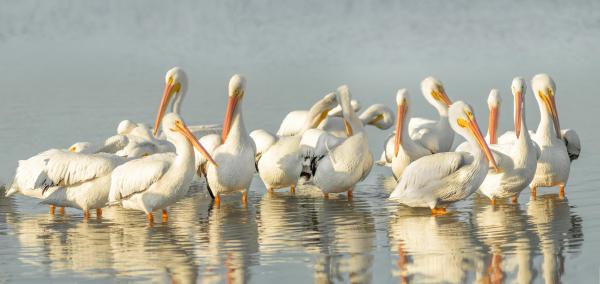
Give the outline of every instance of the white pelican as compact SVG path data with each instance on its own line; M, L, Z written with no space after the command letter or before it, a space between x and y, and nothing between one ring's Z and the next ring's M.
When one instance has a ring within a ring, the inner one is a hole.
M282 122L277 132L277 136L290 136L298 134L302 129L309 113L309 110L296 110L288 113ZM317 127L322 125L331 117L341 117L342 114L340 105L338 105L328 112L326 120L325 118L320 125L315 126ZM355 112L357 112L362 108L358 101L352 99L351 105Z
M407 124L410 120L409 105L409 95L407 89L401 89L397 91L396 102L397 107L396 116L396 123L395 134L389 137L384 146L384 152L382 157L384 157L387 163L390 163L394 177L398 180L406 167L412 162L424 156L433 154L430 150L426 148L422 145L412 140L408 133Z
M109 153L114 154L121 150L125 148L129 142L128 136L123 135L115 135L108 138L102 143L83 142L79 142L75 143L68 148L70 152L86 154L103 153Z
M255 171L255 157L256 147L253 141L247 133L243 119L241 101L242 103L245 93L245 80L241 75L235 74L230 80L227 108L224 121L221 139L221 144L215 148L212 154L218 166L211 164L206 165L206 173L207 185L209 192L214 199L217 206L220 204L220 195L225 193L242 191L242 202L245 206L247 202L247 193Z
M534 141L539 147L541 152L537 164L535 176L530 184L532 197L536 195L537 187L547 187L560 186L560 195L564 197L564 188L568 180L571 162L579 157L581 146L579 138L577 134L574 130L568 129L561 130L555 100L555 82L546 74L537 74L532 80L532 89L540 110L541 118L536 132L531 134ZM500 143L513 143L516 138L514 132L508 132L499 138Z
M441 82L433 77L426 77L421 83L421 91L428 102L435 107L439 114L439 120L437 121L415 117L411 119L408 126L411 138L427 148L434 153L445 152L449 151L453 143L454 137L454 133L451 128L448 121L448 107L452 104L447 95Z
M488 131L485 138L489 145L497 144L498 142L497 130L498 126L498 119L500 110L501 100L499 93L497 89L492 89L489 94L487 102L489 111L488 124ZM466 141L457 146L455 150L457 152L470 152L470 144Z
M478 189L488 172L488 160L496 170L496 163L489 148L482 135L478 126L471 107L461 100L452 104L449 110L450 125L456 132L472 144L474 149L472 153L462 152L453 152L439 153L423 157L412 163L405 169L395 190L391 193L390 198L412 207L430 207L433 214L445 213L445 208L451 203L465 199Z
M96 209L97 216L101 217L101 208L107 204L110 186L110 176L113 169L119 165L125 162L125 158L106 153L90 154L75 153L65 150L51 149L25 160L20 161L12 184L5 196L9 196L17 192L27 196L41 199L41 204L50 204L50 213L53 214L55 206L61 206L61 213L64 213L64 207L71 207L83 210L86 220L90 215L89 209Z
M497 164L502 170L501 172L490 171L481 185L479 189L484 195L491 199L493 205L496 203L496 199L512 197L513 204L517 202L520 192L527 187L533 178L536 170L536 165L539 154L539 150L532 140L529 133L526 125L525 106L524 94L526 93L526 84L524 79L520 77L515 77L512 82L512 91L514 98L514 122L515 132L518 139L513 144L490 145Z
M149 223L153 222L153 211L163 209L163 221L168 218L167 207L181 199L187 192L195 171L193 147L205 156L211 163L215 162L198 141L177 114L170 113L156 121L162 121L162 128L169 141L175 145L176 152L156 154L130 161L114 169L110 189L109 203L114 204L120 204L125 208L145 211ZM158 115L164 115L160 111Z
M290 187L291 192L294 192L302 169L303 156L302 158L300 144L302 135L305 131L316 127L327 117L327 113L335 107L338 103L335 93L331 93L326 95L311 107L308 114L305 118L304 124L299 134L291 136L275 137L276 142L263 152L258 163L258 168L259 174L268 191L271 192L275 189Z
M258 162L262 156L262 154L268 150L271 146L277 142L276 136L269 132L262 129L258 129L253 131L249 134L255 144L256 148L255 159L255 165L257 173L258 171Z
M314 182L323 192L326 199L330 193L334 193L347 192L348 197L351 198L354 187L358 182L364 180L372 168L373 162L373 158L369 148L367 135L362 124L350 106L350 94L348 86L343 85L338 88L336 93L338 101L342 108L342 113L346 130L347 137L333 149L327 149L327 153L321 158L312 160L311 168L314 169ZM328 135L326 132L322 135Z

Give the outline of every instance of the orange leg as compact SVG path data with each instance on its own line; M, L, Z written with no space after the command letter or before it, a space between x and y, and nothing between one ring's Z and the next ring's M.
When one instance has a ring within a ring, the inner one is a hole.
M442 215L446 214L446 208L433 208L431 209L432 215Z
M60 215L64 215L65 213L65 208L66 207L63 206L59 207L59 213Z
M564 184L559 184L560 190L560 198L563 199L564 199L565 195L565 190L564 192L565 186Z
M324 199L328 200L329 198L329 193L324 193Z
M497 201L496 198L492 198L491 200L491 204L492 206L496 206L497 205Z
M518 196L516 195L512 197L511 200L513 204L517 204L518 202Z
M296 190L296 186L294 185L293 184L290 188L290 193L291 195L295 195Z
M214 203L217 208L219 208L221 201L220 195L218 194L215 195Z
M53 205L49 205L49 213L52 215L56 214L55 213L55 206Z
M96 208L96 216L98 219L102 218L102 209L100 208Z
M347 197L349 201L352 200L353 196L353 192L354 191L351 190L347 191Z
M267 187L267 192L269 195L273 194L274 190L273 188L269 187L268 189Z
M163 222L167 222L169 217L168 214L168 213L167 209L162 209L162 220Z
M533 186L535 187L531 187L531 197L534 201L536 199L537 191L537 187Z
M242 204L245 208L247 205L248 199L248 195L247 190L243 192L242 195Z
M83 211L83 217L85 220L89 219L90 215L89 209L88 211L87 209Z
M147 220L151 225L154 221L153 215L151 212L146 214Z

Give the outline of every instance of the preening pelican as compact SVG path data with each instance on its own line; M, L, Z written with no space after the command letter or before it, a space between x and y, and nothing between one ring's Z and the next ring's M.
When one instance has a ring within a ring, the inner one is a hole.
M27 160L20 161L12 184L5 196L9 196L17 192L30 197L41 199L41 203L50 205L50 213L54 214L54 206L60 206L62 214L65 207L71 207L83 210L86 220L90 215L89 209L96 209L97 216L101 216L101 208L105 206L108 200L110 185L110 175L114 168L125 162L125 158L106 153L90 154L75 153L66 150L52 149L41 153Z
M159 124L162 119L162 128L167 138L175 147L175 153L159 153L130 161L114 169L110 186L109 203L114 204L121 204L124 208L141 210L146 213L148 221L153 222L153 211L162 209L164 222L169 217L166 208L185 196L196 170L194 162L194 148L204 155L213 165L215 162L194 136L179 116L174 113L169 113L158 119ZM164 115L160 111L159 116Z
M532 140L526 124L524 93L526 93L526 84L524 79L520 77L513 78L511 89L514 97L514 124L517 140L512 144L500 144L490 145L497 164L502 170L501 172L490 171L479 188L480 192L492 200L492 204L496 204L496 199L512 197L513 204L517 202L520 192L527 187L533 178L535 173L537 160L539 155L539 150Z
M441 82L433 77L426 77L421 83L421 91L428 102L436 108L440 116L438 121L415 117L411 119L408 126L411 138L434 153L445 152L449 151L453 143L454 138L454 134L448 121L448 107L452 104L447 95Z
M283 120L277 132L277 136L290 136L298 134L302 129L310 111L308 110L296 110L289 112ZM341 117L342 114L340 105L338 105L328 112L327 118L332 117ZM362 108L358 101L352 99L351 105L355 112L357 112ZM317 127L325 123L328 119L324 119L321 124L316 126Z
M450 124L454 131L471 143L474 149L472 153L462 152L453 152L439 153L423 157L412 163L405 169L396 188L390 195L390 199L396 200L411 207L430 207L433 214L445 213L445 208L451 203L465 199L478 189L488 172L488 160L496 170L498 168L490 150L482 135L476 120L471 106L461 101L457 101L450 106L449 111Z
M408 133L407 124L410 120L409 105L409 95L407 89L401 89L397 91L396 102L397 107L396 116L396 124L395 133L389 137L385 144L383 157L385 157L387 163L390 163L394 177L398 180L406 167L412 162L424 156L433 154L430 150L426 148L422 145L412 140Z
M122 135L115 135L110 137L101 143L83 142L79 142L75 143L68 148L68 151L76 153L88 154L103 153L109 153L114 154L121 150L125 148L129 142L128 136Z
M297 183L302 170L302 166L303 158L301 154L300 142L305 131L312 128L316 128L327 116L328 112L332 110L338 103L335 93L331 93L326 95L311 107L308 114L305 118L303 126L299 133L291 136L273 137L277 141L263 152L258 163L258 168L259 174L267 189L270 192L275 189L290 187L291 191L293 192Z
M255 157L256 147L253 141L247 133L243 119L241 104L245 95L245 79L240 75L235 74L230 80L229 85L229 95L221 139L221 144L215 148L212 154L218 166L211 164L206 165L206 175L209 192L214 199L217 206L220 204L220 195L224 193L237 192L242 191L242 202L245 206L247 202L247 193L255 171Z
M342 108L342 113L346 130L347 137L333 149L328 149L326 154L321 159L312 159L313 163L311 167L314 171L314 182L323 192L326 199L330 193L334 193L347 192L349 198L351 198L354 187L357 183L365 179L372 167L373 163L373 158L369 148L367 135L361 122L351 108L350 103L350 92L348 86L343 85L338 88L336 93L338 101ZM324 132L323 135L330 135Z
M488 131L485 138L489 145L493 145L498 143L497 129L498 127L498 119L500 111L501 99L499 93L497 89L492 89L489 94L487 102L489 111L488 122ZM457 152L470 152L470 144L466 141L458 146L455 150Z
M532 89L540 110L541 118L536 132L531 134L534 141L539 147L541 152L537 164L535 175L530 185L532 197L536 195L537 187L547 187L560 186L560 195L564 197L564 189L569 177L570 167L571 162L579 157L581 146L579 138L577 134L574 130L568 129L561 130L559 120L558 113L555 101L555 84L551 77L546 74L538 74L533 77L532 82ZM499 138L500 143L513 143L516 138L514 132L508 132Z

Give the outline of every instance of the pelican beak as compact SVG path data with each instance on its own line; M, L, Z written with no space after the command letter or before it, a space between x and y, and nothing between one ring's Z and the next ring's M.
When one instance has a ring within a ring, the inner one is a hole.
M558 138L561 139L561 132L559 120L555 101L554 96L551 89L547 89L548 95L544 94L541 90L538 95L542 98L542 99L547 109L551 114L553 121L554 127Z
M403 123L406 111L406 103L402 103L397 105L397 109L396 126L395 130L394 149L394 157L398 157L399 148L401 143L402 135L402 131Z
M515 114L514 121L514 125L516 137L519 138L520 136L521 131L522 103L522 99L521 92L517 91L515 95L514 108L515 106L514 116Z
M497 144L497 136L498 116L498 107L496 106L491 106L489 112L490 110L489 117L489 123L488 128L490 136L490 144Z
M452 104L451 100L448 97L445 91L441 86L438 91L437 89L432 90L432 95L436 100L440 101L446 105L448 107Z
M344 118L343 121L344 119L344 125L346 133L347 136L349 137L353 135L353 130L351 125L348 120Z
M168 105L171 98L176 88L176 84L174 84L172 79L169 79L169 80L165 85L161 101L155 121L153 132L153 135L156 136L160 123L164 115L165 110Z
M319 115L314 125L314 128L320 127L318 126L326 119L328 115L330 110L325 110Z
M231 128L232 118L238 103L241 95L240 95L237 90L234 95L229 96L227 106L223 127L222 134L222 143L225 143Z
M368 122L369 125L375 125L380 121L384 119L384 115L382 114L378 114L378 115L374 117L371 121Z
M471 114L468 115L469 119L468 126L480 147L483 151L487 159L492 166L496 171L499 171L499 169L494 158L490 149L484 138L476 121L474 116Z
M208 161L216 167L218 167L217 163L214 160L204 147L198 142L198 140L189 129L185 124L180 121L177 121L175 127L173 130L178 132L184 135L188 141L192 144L194 148L200 152Z
M77 148L75 146L71 146L68 150L70 152L74 152L72 153L76 152Z

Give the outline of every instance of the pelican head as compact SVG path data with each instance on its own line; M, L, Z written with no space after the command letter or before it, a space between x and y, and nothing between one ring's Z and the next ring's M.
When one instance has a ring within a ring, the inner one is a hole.
M448 97L444 89L442 82L435 78L430 76L424 79L421 83L421 90L428 102L434 106L439 110L447 110L452 103Z
M477 123L471 106L461 101L457 101L450 106L449 111L449 118L450 124L454 131L469 141L472 145L476 144L480 147L487 159L494 169L498 170L498 167L489 147L482 135L479 127Z
M561 137L560 126L557 109L555 101L555 92L556 88L553 79L549 75L545 74L538 74L533 77L531 85L533 91L536 99L539 105L541 110L545 109L547 113L549 113L552 118L557 137L560 139Z
M353 128L351 123L351 119L353 111L350 102L351 100L349 88L347 85L343 85L339 87L338 86L336 94L337 100L342 109L342 115L346 133L348 137L353 136Z
M182 99L185 94L187 90L187 86L188 82L186 73L179 67L174 67L167 72L165 76L165 84L161 101L158 111L153 131L153 135L157 136L156 135L159 126L165 111L170 102L174 97L174 101L172 107L172 112L178 113L179 109Z
M520 77L515 77L512 82L511 86L511 90L513 94L514 98L514 124L515 132L517 139L520 135L521 129L521 124L523 104L524 100L523 99L524 95L526 92L526 83L524 78Z
M162 120L162 128L164 133L168 140L174 142L173 144L177 145L177 143L181 141L186 140L201 154L211 163L216 166L218 166L211 156L206 150L199 142L198 140L183 121L179 115L175 113L171 112L171 113L166 114Z
M124 120L120 122L117 128L117 134L122 135L126 135L130 133L131 133L132 130L137 127L137 124L129 120Z
M492 89L489 94L487 102L489 111L489 121L488 130L490 144L497 144L497 135L498 119L499 111L501 100L498 89Z
M92 143L88 142L77 142L70 146L68 149L69 152L77 153L92 154L94 151L93 147L94 145Z
M394 157L397 157L399 149L401 143L403 128L404 127L406 114L408 110L408 106L409 94L407 89L402 89L398 90L396 97L397 112L396 115L396 123L394 145Z
M380 129L384 130L388 129L392 126L394 121L393 116L393 111L388 107L382 104L374 104L369 107L363 112L360 114L359 119L365 124L373 125Z
M225 143L230 131L233 117L234 113L238 110L238 107L243 98L245 94L245 79L242 75L236 74L231 77L229 82L228 89L228 101L227 106L222 132L222 143Z
M335 109L338 105L337 94L333 92L326 94L323 98L313 105L309 111L306 122L305 129L315 128L319 126L327 117L331 110Z
M328 116L342 117L342 109L340 105L338 105L330 111L329 110ZM356 112L360 111L361 107L360 103L357 100L353 99L350 102L350 104L355 113Z

